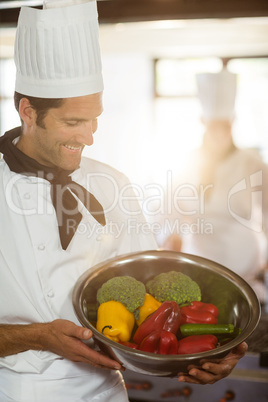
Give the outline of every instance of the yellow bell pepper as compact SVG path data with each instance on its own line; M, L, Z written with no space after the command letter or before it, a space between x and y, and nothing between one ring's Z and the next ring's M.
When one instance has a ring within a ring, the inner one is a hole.
M116 342L120 342L121 341L126 342L130 340L134 326L135 322L135 318L133 313L129 312L125 306L121 303L116 301L110 301L100 304L97 314L97 321L96 326L97 330L110 339Z
M139 318L136 322L138 326L151 314L159 308L162 303L158 301L151 295L147 293L145 295L145 300L143 306L139 307Z

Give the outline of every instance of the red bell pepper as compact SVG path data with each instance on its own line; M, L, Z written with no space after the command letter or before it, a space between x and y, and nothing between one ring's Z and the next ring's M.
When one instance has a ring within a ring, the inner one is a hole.
M142 341L139 347L139 350L152 353L159 354L177 354L177 340L176 335L171 332L164 330L156 330L151 333L146 337Z
M177 353L180 354L192 354L206 351L211 350L216 348L218 341L217 337L213 335L209 334L207 335L194 335L188 336L179 340L177 343L178 348Z
M197 301L193 301L190 305L181 307L181 324L189 324L193 323L208 324L216 324L217 322L217 318L219 313L217 307L212 304L208 303L205 303Z
M133 349L138 349L138 345L132 342L128 342L120 341L119 343L125 346L129 347Z
M191 302L191 308L194 309L201 311L208 311L216 317L218 317L219 312L217 307L214 305L210 303L206 303L199 301L195 301Z
M161 305L157 310L144 320L135 333L133 337L133 340L136 344L140 345L143 339L149 335L156 330L164 330L176 334L180 325L181 318L180 309L179 305L174 301L164 301Z

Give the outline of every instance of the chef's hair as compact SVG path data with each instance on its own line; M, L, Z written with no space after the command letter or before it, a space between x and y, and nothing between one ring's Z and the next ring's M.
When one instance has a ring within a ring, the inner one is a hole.
M64 103L64 99L62 98L39 98L21 94L15 91L14 94L14 104L17 111L19 114L19 107L20 101L23 97L24 98L28 99L32 107L36 112L37 116L36 123L39 127L45 128L44 125L43 120L47 114L48 110L52 108L59 108Z

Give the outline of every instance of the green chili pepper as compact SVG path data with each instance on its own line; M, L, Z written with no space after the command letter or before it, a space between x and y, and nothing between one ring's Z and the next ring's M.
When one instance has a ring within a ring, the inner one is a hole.
M184 324L180 326L180 332L183 337L194 335L213 334L217 335L226 334L231 334L236 336L240 334L241 333L241 329L240 328L236 328L233 324Z

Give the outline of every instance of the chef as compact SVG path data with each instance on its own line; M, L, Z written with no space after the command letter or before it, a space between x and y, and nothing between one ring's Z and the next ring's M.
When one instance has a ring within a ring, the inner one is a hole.
M250 282L257 292L262 302L264 298L264 289L255 279L257 273L265 266L267 258L267 231L264 230L267 225L268 206L267 167L263 162L259 154L254 150L237 148L233 142L232 127L235 116L235 105L237 77L225 68L220 73L203 73L197 75L197 85L202 114L202 121L205 128L202 147L195 152L190 161L188 170L183 179L185 193L192 196L184 208L180 202L181 221L188 222L188 232L181 239L181 247L182 251L204 257L215 261L231 269Z
M78 277L97 263L124 253L147 250L156 248L155 238L146 230L142 230L145 221L128 179L121 173L109 166L81 156L84 145L92 145L98 119L103 110L102 103L103 84L98 36L97 10L95 1L73 0L56 1L46 0L43 10L24 7L20 11L15 44L15 61L17 70L14 100L23 124L0 137L0 151L3 155L0 165L0 203L1 207L0 244L0 267L1 271L0 292L0 402L75 402L126 402L128 398L120 370L125 370L120 364L94 349L91 331L80 326L72 307L72 290ZM181 375L178 380L201 383L212 383L229 374L238 361L245 353L247 346L242 344L218 363L207 363L203 370L193 369L186 375Z

